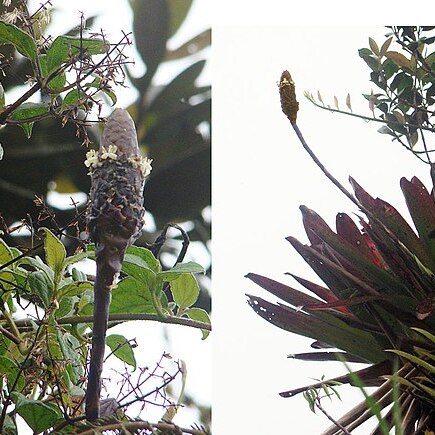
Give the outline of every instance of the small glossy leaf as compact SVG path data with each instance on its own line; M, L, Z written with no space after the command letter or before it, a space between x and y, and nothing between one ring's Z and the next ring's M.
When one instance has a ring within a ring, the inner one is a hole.
M46 404L41 401L29 399L17 392L12 392L11 395L15 405L15 410L26 422L33 431L37 434L49 429L57 420L61 415L60 411L53 407Z
M64 246L60 240L47 228L42 228L46 236L44 242L44 247L46 258L47 265L54 271L54 282L59 283L62 277L66 255L66 251Z
M351 101L350 95L348 92L346 99L346 105L351 112L352 112Z
M211 324L210 318L207 312L200 308L194 307L186 310L185 313L190 319L203 322L206 323ZM203 329L202 330L202 338L203 340L207 338L210 333L210 331Z
M394 51L387 51L385 54L386 57L392 60L400 67L410 68L410 60L409 60L402 54L398 52Z
M197 300L199 293L199 287L197 282L195 278L192 274L183 274L174 280L170 282L171 290L172 294L176 303L181 309L189 307L193 305Z
M37 54L37 49L35 41L32 37L15 26L4 22L0 21L0 45L7 44L13 44L19 53L33 61L36 60Z
M164 281L172 281L176 279L180 276L184 274L191 273L205 273L204 268L200 265L194 262L188 262L184 263L178 263L172 268L166 271L160 272L156 275Z
M319 101L323 106L324 104L322 97L319 90L318 92L317 90L317 96Z
M385 54L387 51L393 39L393 38L391 35L382 45L380 51L380 53L379 53L381 57L385 56Z
M125 337L121 335L113 334L106 337L106 343L110 348L114 355L122 361L136 369L136 361L132 347L129 341Z
M379 56L380 53L379 48L377 44L374 40L373 38L369 37L369 44L372 51L372 52L378 56Z

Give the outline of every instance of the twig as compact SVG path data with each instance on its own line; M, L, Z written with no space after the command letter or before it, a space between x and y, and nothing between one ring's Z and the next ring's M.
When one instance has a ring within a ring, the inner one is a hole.
M163 318L156 314L150 314L140 313L136 314L130 313L123 313L119 314L110 314L108 321L111 322L116 322L140 320L149 321L156 321L162 323L182 325L198 329L202 329L210 331L212 330L212 326L210 324L194 320L187 318L171 316L166 316ZM93 315L85 316L66 317L57 319L57 324L61 325L68 324L72 325L76 324L89 323L93 323ZM42 322L38 320L28 319L15 320L16 327L26 327L35 324L41 324Z

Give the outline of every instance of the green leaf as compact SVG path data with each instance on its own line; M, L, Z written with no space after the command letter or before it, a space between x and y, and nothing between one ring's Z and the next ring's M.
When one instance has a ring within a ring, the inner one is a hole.
M47 77L72 58L77 58L80 54L84 57L88 57L93 55L106 53L108 48L103 40L97 39L89 39L83 38L83 39L67 36L58 36L51 45L46 54L46 61L47 69L46 73Z
M172 37L178 30L184 21L190 9L192 4L192 0L179 0L175 1L168 2L169 8L169 17L170 17L168 37Z
M33 126L34 123L32 122L28 122L30 123L22 123L18 125L21 127L25 134L27 139L30 139L32 134Z
M41 103L25 102L20 105L16 110L14 110L10 116L10 119L16 121L22 121L24 122L43 115L49 113L49 106L45 103Z
M142 265L138 265L131 262L124 261L122 267L122 271L131 277L135 279L145 286L149 289L155 289L157 282L156 278L156 274L151 269L147 267ZM141 260L139 257L134 256L132 257L136 259Z
M51 303L52 298L53 294L53 283L44 271L40 270L39 271L31 272L28 276L28 282L33 294L39 297L44 307L48 308Z
M177 48L173 50L168 50L166 53L165 60L177 60L194 54L207 47L211 45L211 28L203 31L186 42Z
M178 263L172 268L168 270L157 273L157 277L165 281L172 281L176 279L182 275L188 273L205 273L204 268L200 265L194 262L187 262L185 263Z
M26 382L24 378L21 374L20 369L15 362L8 358L4 356L0 356L0 373L4 375L5 374L7 378L9 386L15 385L15 389L21 389L25 386ZM18 376L18 382L16 381Z
M55 317L58 318L66 317L70 315L72 315L75 304L78 299L79 298L73 297L63 297L60 302L59 304L59 308L55 311Z
M73 106L82 105L83 101L84 101L88 98L86 94L82 91L80 90L74 89L72 90L66 94L62 102L62 111L66 109L71 106ZM80 100L82 102L79 104Z
M0 265L3 265L7 263L13 259L13 256L11 251L7 244L5 243L3 239L0 238Z
M46 404L41 401L29 399L17 392L12 392L11 395L12 399L15 404L15 410L26 422L35 433L38 434L48 429L53 426L61 415L60 411Z
M435 344L435 335L423 329L415 327L412 327L410 328L418 332L428 339L430 341Z
M91 282L85 281L76 282L78 281L75 282L70 284L68 284L62 287L58 290L59 299L60 299L65 296L70 297L74 296L81 295L85 290L93 288L93 284Z
M145 248L137 246L130 246L127 250L123 261L135 264L139 266L148 268L153 271L157 273L161 271L161 266L159 261L155 257L151 251Z
M133 349L129 341L125 337L121 335L113 334L106 337L106 343L110 348L114 355L122 361L131 366L136 370L136 360L134 354Z
M197 300L199 293L199 287L197 282L193 274L182 274L175 280L171 281L170 285L172 294L177 305L182 309L187 308L193 305Z
M32 37L15 26L4 22L0 21L0 45L6 44L10 44L14 45L17 51L22 55L28 58L33 61L35 61L37 57L37 47L35 42Z
M3 109L5 105L5 96L4 89L0 81L0 109Z
M207 312L203 309L195 307L186 310L185 313L190 319L203 322L206 323L211 324L211 321L209 316ZM202 329L202 338L203 340L207 338L210 333L211 332L205 329Z
M138 91L144 92L148 86L152 77L163 58L166 51L166 45L170 30L170 17L169 2L157 0L130 0L133 11L133 31L137 49L147 68L146 79L140 82Z
M44 242L44 247L46 258L47 265L54 271L54 283L57 285L60 281L62 277L64 269L64 264L66 257L66 251L64 246L60 240L47 228L40 228L45 232L46 236Z
M112 289L112 298L110 306L110 314L119 313L147 313L151 314L156 312L153 303L149 287L145 284L140 282L133 278L127 277L119 282L116 288Z
M391 352L404 358L416 364L431 373L435 374L435 366L434 366L412 354L400 350L394 349L389 349L385 351Z
M197 93L195 85L196 80L202 71L205 65L205 60L201 60L190 65L170 82L156 97L153 101L149 109L151 112L165 113L170 112L170 108L176 104L180 104L180 99L187 98Z
M50 89L56 91L56 90L60 92L64 87L66 83L66 75L64 72L60 72L50 80L47 84ZM39 58L40 63L43 76L46 77L48 76L47 56L42 54Z

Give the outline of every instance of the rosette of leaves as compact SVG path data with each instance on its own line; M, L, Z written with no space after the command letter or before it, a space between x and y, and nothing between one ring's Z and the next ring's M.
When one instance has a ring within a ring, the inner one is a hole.
M388 433L393 426L402 433L422 433L435 427L435 274L435 205L433 197L416 177L409 181L402 177L401 185L417 234L393 206L382 200L369 195L355 180L351 179L355 194L366 217L359 220L360 228L346 213L339 213L336 218L336 231L332 230L320 216L305 206L300 206L306 231L310 244L304 244L293 237L286 238L324 283L315 283L295 275L289 274L306 290L302 291L251 272L246 276L284 302L272 303L259 297L248 295L248 302L256 313L277 327L315 340L312 346L318 351L293 355L294 358L317 361L338 360L366 363L370 365L359 371L328 381L282 392L280 396L289 397L326 385L334 385L338 382L362 386L379 386L378 390L363 403L337 422L350 432L375 414L379 419L378 433ZM379 412L393 403L397 404L382 418ZM342 433L335 424L325 434Z

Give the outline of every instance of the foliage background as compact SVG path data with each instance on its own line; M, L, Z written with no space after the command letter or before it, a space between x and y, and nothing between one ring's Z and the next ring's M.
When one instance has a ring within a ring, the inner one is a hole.
M236 421L235 404L242 401L251 414L257 417L253 422L243 421L237 429L252 433L285 429L289 434L304 428L304 433L316 434L330 424L322 417L315 418L302 398L281 399L277 392L311 382L311 377L332 376L343 372L343 367L333 363L318 364L286 360L287 354L307 351L311 342L270 326L264 320L253 317L245 301L244 292L268 297L242 276L252 271L300 288L285 272L292 272L313 280L317 279L284 238L289 234L306 241L298 206L303 204L317 211L328 223L333 224L337 212L357 212L356 208L324 177L301 148L281 110L276 83L284 69L289 69L295 82L300 106L298 122L308 142L329 171L347 186L347 178L350 174L373 195L386 199L403 213L406 209L399 185L400 176L418 176L430 187L428 168L390 139L377 133L379 126L314 108L303 96L304 91L321 92L324 102L334 105L334 94L344 108L346 95L350 93L354 112L370 114L367 102L360 94L370 93L369 70L358 54L358 48L367 47L369 35L382 44L386 32L384 27L341 26L286 26L214 27L214 55L218 61L214 84L215 104L217 108L214 114L215 130L214 145L221 152L213 154L217 171L225 167L227 183L214 194L215 216L215 237L233 240L231 251L234 255L216 256L214 265L217 272L216 287L226 289L234 304L230 306L218 298L214 305L219 329L218 344L222 337L231 337L225 344L233 357L230 361L217 356L220 369L229 374L229 383L239 386L225 406L215 408L214 430L222 430L224 421ZM345 388L340 392L344 403L334 400L328 409L334 417L340 415L362 398L359 392ZM239 218L237 228L230 232L230 217L223 214L223 203ZM224 387L218 384L216 393L217 401L226 394ZM234 270L222 280L221 270ZM223 77L230 64L232 73ZM222 325L224 312L225 319L235 319ZM354 433L369 433L366 428ZM244 255L236 255L243 248ZM236 263L237 271L231 268Z

